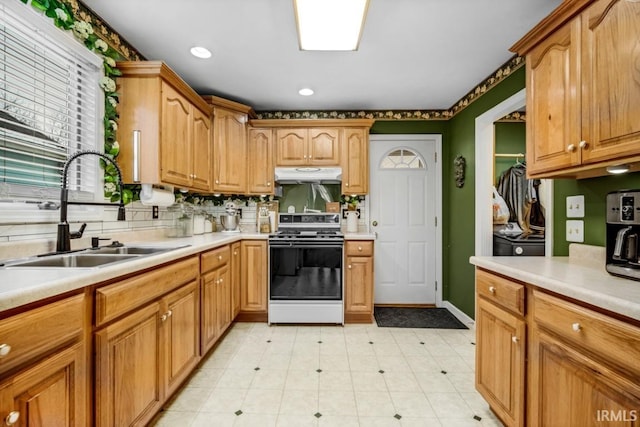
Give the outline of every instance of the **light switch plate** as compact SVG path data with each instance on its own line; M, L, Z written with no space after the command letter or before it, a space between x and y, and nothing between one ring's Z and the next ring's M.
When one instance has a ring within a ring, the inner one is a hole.
M584 218L585 213L584 210L584 195L578 195L574 196L566 196L566 214L567 218Z
M566 220L566 241L571 242L580 242L580 243L584 242L584 220Z

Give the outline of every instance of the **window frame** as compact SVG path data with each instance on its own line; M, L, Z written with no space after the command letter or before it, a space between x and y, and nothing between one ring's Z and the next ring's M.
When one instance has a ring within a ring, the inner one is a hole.
M0 11L8 10L22 20L24 25L33 28L36 33L58 45L65 50L96 67L96 74L92 77L97 83L91 88L95 101L95 116L93 134L95 139L94 144L85 148L104 152L104 133L103 120L105 113L105 95L98 83L104 74L103 67L103 58L90 50L75 38L71 31L64 31L55 26L52 20L29 5L19 2L6 2L0 5ZM0 223L5 224L44 222L58 222L60 210L43 210L38 207L38 202L51 201L59 203L60 199L60 188L52 187L31 187L4 183L0 183ZM74 205L69 207L69 221L101 221L107 216L108 211L99 206L90 206ZM95 166L92 185L94 189L93 195L87 198L85 193L83 200L90 202L104 202L104 177L97 156L83 156L83 162L94 162ZM71 200L81 198L73 190L68 193Z

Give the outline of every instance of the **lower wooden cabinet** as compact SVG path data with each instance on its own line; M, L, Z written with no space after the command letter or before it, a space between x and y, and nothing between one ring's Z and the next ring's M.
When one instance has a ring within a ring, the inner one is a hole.
M204 274L201 279L202 285L201 289L202 295L202 352L203 354L211 348L231 323L230 269L228 263L214 270Z
M640 426L640 349L640 327L635 323L618 319L601 312L540 290L531 285L509 280L510 279L477 268L476 273L477 302L476 307L476 387L496 414L508 426Z
M345 323L371 323L373 320L373 305L374 299L373 288L374 284L373 275L373 241L349 241L345 243L345 265L344 288L345 286L344 299Z
M199 343L199 289L197 281L193 280L168 294L159 300L146 305L127 316L95 332L95 350L96 426L122 426L145 425L160 408L162 404L189 374L200 360Z
M268 257L267 251L268 249L266 240L243 240L241 243L241 257L242 261L241 274L240 311L239 317L241 320L258 321L267 321L268 290L268 268L267 263Z
M87 391L87 378L86 359L83 342L76 344L64 349L9 378L0 383L0 415L3 425L28 426L86 426L91 424L87 412L87 400L89 395Z
M475 380L476 388L489 403L491 407L508 426L524 426L525 368L525 321L520 317L513 314L483 298L478 296L476 308L476 369Z
M231 245L230 277L231 309L231 319L235 319L240 312L241 296L241 242L236 242Z

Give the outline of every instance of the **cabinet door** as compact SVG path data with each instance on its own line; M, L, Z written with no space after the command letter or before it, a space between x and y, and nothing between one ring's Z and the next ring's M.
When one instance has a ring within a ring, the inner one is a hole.
M87 402L87 379L89 374L86 370L86 358L82 343L78 343L42 361L36 365L22 372L0 385L0 416L6 425L27 426L49 426L60 427L83 426L90 424L86 414ZM10 423L11 418L17 419L14 425Z
M307 129L276 129L276 166L295 166L307 164L307 151L306 147L307 141Z
M209 191L211 187L212 163L212 146L211 119L197 108L193 108L193 168L192 187L199 190Z
M477 337L476 358L476 388L489 403L491 407L508 426L524 426L524 406L525 386L524 382L525 350L525 321L482 298L477 298L476 333Z
M340 164L340 146L339 139L340 133L339 129L331 128L320 128L316 129L309 129L308 134L307 162L312 165L337 166Z
M273 194L274 190L273 182L274 180L273 153L273 131L270 129L261 129L249 128L247 147L248 151L247 172L248 181L247 186L248 193L253 194Z
M342 189L343 194L368 194L369 177L368 132L366 129L345 128L344 132L342 154L342 166L343 170Z
M246 184L246 125L247 119L245 114L219 108L214 108L214 176L213 191L232 192L236 194L241 194L245 192Z
M218 282L216 286L217 300L217 316L218 336L221 336L230 324L231 314L230 275L230 270L228 265L225 265L218 270Z
M230 283L231 291L230 289L231 299L231 321L233 321L240 311L240 303L241 299L240 295L241 283L241 245L239 241L231 245L231 262Z
M241 311L254 312L267 312L267 284L268 280L267 271L267 241L262 241L242 240L241 245L242 269L241 274Z
M161 165L161 178L163 182L188 188L191 184L193 150L192 143L192 126L191 105L186 98L181 95L169 85L162 82L162 116L160 137Z
M187 284L163 298L161 320L164 333L164 351L166 351L165 366L166 395L172 394L194 368L200 359L199 355L200 329L199 294L197 281L193 281Z
M95 333L95 397L96 425L105 427L118 426L145 425L158 410L164 398L162 383L163 350L161 346L160 311L160 303L153 303Z
M373 313L373 257L346 257L345 282L345 313L357 313L369 315Z
M201 281L201 353L204 354L211 348L218 338L218 317L217 286L219 277L217 269L202 276Z
M627 378L608 369L554 336L534 327L530 342L531 349L529 359L531 371L529 382L529 395L531 400L528 425L535 426L640 426L640 386L637 378Z
M567 24L536 47L526 56L527 76L527 123L527 147L526 152L528 173L532 174L579 165L581 160L579 144L580 138L579 96L580 86L578 62L579 34L579 18Z
M640 152L640 72L638 61L639 50L638 45L640 2L600 0L596 2L582 14L582 37L581 66L583 82L582 103L582 124L583 140L587 144L582 153L584 163L636 155Z

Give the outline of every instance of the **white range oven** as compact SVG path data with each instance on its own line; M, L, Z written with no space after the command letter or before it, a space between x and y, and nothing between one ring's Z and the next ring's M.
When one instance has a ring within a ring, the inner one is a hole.
M269 296L268 323L327 323L344 324L343 253L344 237L340 230L340 214L325 213L280 214L278 231L269 236Z

